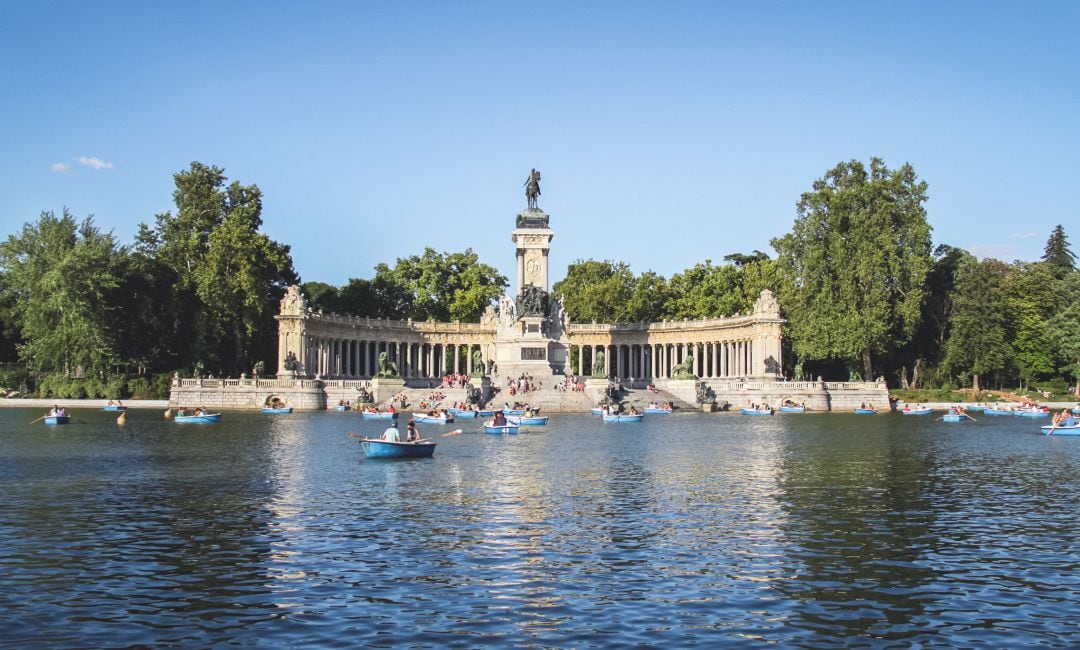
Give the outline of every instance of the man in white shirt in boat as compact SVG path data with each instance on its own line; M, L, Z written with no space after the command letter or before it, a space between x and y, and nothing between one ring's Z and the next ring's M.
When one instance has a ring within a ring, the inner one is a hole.
M396 428L396 424L391 424L383 433L381 437L382 440L390 442L400 442L400 435L398 429Z

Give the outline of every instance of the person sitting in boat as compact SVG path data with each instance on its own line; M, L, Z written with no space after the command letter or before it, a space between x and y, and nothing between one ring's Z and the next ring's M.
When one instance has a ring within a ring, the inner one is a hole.
M385 430L381 436L382 440L390 442L400 442L400 435L399 430L393 424Z
M504 412L500 411L496 411L494 415L493 426L504 426L508 423Z
M406 437L406 442L415 443L421 441L421 437L415 425L415 421L410 419L407 424Z
M393 403L391 403L388 408L388 412L392 414L395 413L396 413L395 406L394 408Z
M205 411L204 407L200 406L195 409L194 414L196 416L201 416L205 414L206 414L206 409Z
M47 415L49 417L54 417L60 415L59 407L56 405L54 405Z
M629 410L629 415L630 415L634 416L639 414L635 406L631 405L630 409Z
M902 409L904 412L908 412L911 410L909 404L905 404L904 408Z

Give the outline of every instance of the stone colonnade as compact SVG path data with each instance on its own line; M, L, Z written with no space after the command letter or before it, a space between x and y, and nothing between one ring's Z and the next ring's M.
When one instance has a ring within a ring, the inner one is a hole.
M752 340L740 340L726 341L715 341L688 343L627 344L623 343L571 345L571 373L591 375L593 361L598 357L597 352L604 351L605 375L611 377L664 379L672 377L673 369L692 355L692 371L695 376L706 379L761 377L766 374L760 345Z
M763 291L750 314L724 318L613 325L566 323L559 338L547 344L569 351L570 366L550 369L556 374L594 375L593 361L604 351L604 376L625 378L672 379L676 369L692 358L689 370L694 376L706 379L781 379L781 319L778 305L769 291ZM279 374L288 373L287 361L295 360L298 374L326 378L363 379L378 376L380 355L385 353L405 379L438 377L450 373L470 374L477 352L486 372L496 355L498 316L490 307L480 323L445 323L384 320L328 314L308 309L298 287L291 287L282 301L279 316Z
M298 373L329 378L373 378L379 373L379 356L385 352L388 359L396 364L402 378L434 378L449 374L469 374L472 370L470 366L475 351L479 350L486 362L485 346L471 342L431 343L404 341L381 337L373 339L361 339L314 335L304 335L302 339L300 354L296 355L300 365Z

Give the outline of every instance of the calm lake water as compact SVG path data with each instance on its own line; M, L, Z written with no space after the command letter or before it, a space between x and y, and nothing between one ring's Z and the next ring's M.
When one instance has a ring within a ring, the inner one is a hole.
M692 414L647 417L643 424L605 424L593 416L553 415L550 426L511 438L469 433L441 439L433 459L370 462L347 432L377 435L384 423L362 421L356 413L228 414L217 425L175 425L156 411L132 411L121 428L112 414L76 410L70 426L27 425L39 411L6 408L0 417L0 644L23 648L249 645L273 646L726 647L1068 647L1080 647L1080 487L1080 438L1041 436L1036 421L976 415L976 423L946 424L927 416L814 414L762 417ZM425 436L474 423L423 426Z

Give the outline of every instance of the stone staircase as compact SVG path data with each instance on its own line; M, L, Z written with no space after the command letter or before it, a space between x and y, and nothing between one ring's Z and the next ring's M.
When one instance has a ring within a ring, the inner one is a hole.
M633 405L640 411L652 402L660 404L671 402L676 410L701 411L698 404L685 401L666 391L662 390L655 392L644 389L624 389L621 394L621 399L626 407Z

